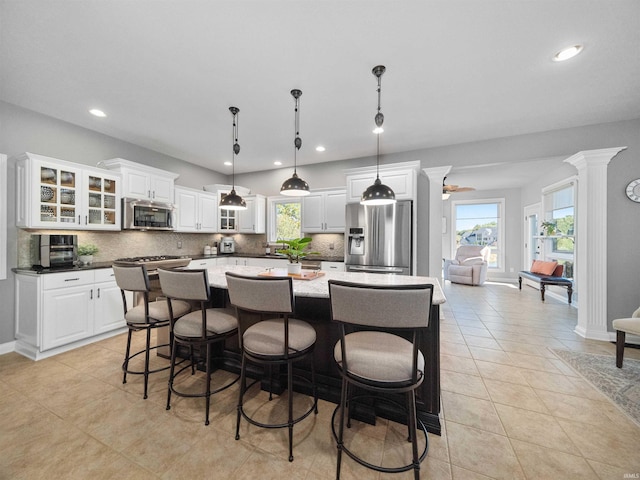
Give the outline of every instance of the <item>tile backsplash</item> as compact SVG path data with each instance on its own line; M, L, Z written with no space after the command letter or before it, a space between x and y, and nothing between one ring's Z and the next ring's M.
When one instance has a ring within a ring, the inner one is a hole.
M28 268L33 264L30 255L30 247L31 235L39 233L68 234L76 234L80 244L91 243L95 244L99 249L98 253L94 255L94 262L106 262L125 257L133 257L155 255L202 255L205 245L213 246L215 242L219 242L223 236L232 236L236 243L236 253L261 255L265 254L266 235L254 234L199 234L168 232L152 232L130 231L108 232L80 231L42 231L18 229L18 267ZM309 234L312 238L311 249L320 252L321 257L333 257L342 258L344 253L344 234ZM271 243L271 252L275 254L276 244ZM182 248L177 248L180 243Z

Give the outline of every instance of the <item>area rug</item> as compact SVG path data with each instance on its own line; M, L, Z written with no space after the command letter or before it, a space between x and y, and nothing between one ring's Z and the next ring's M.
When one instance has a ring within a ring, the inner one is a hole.
M640 360L624 359L623 368L619 369L615 365L615 356L593 354L564 350L552 349L553 352L580 374L590 383L609 398L640 426Z

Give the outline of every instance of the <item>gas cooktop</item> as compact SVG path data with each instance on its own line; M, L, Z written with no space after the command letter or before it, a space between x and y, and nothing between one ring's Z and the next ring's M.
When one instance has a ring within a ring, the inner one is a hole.
M152 269L160 267L170 267L174 268L186 266L190 263L191 258L189 257L166 255L160 255L158 256L151 256L133 257L116 259L113 264L120 265L145 265L148 269Z

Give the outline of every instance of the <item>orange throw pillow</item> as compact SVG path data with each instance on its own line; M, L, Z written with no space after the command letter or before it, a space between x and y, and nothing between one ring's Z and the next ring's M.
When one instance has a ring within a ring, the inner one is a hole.
M557 261L543 261L533 260L532 266L530 271L533 273L537 273L543 275L552 275L557 265Z

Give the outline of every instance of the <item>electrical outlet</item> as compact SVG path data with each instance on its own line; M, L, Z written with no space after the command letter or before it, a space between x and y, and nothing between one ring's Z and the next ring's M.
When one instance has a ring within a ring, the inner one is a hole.
M335 246L334 247L334 243L330 243L329 245L329 249L332 250L334 250Z
M177 248L180 249L182 248L182 241L178 241L177 244Z

